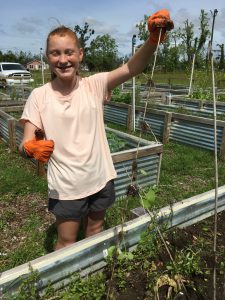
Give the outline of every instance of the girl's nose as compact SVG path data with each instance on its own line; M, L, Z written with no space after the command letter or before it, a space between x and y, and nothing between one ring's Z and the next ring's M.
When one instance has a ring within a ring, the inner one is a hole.
M59 62L62 64L66 64L67 62L67 56L65 54L61 54L59 57Z

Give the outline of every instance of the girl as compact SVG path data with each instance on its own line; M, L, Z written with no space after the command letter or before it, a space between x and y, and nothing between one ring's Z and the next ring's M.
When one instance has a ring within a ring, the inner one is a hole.
M103 102L108 99L111 90L141 72L147 65L155 50L159 35L159 27L167 28L171 23L168 11L161 10L148 19L150 37L128 62L115 70L98 74L83 78L78 75L78 69L83 57L83 52L78 39L72 30L64 26L59 27L49 33L46 45L46 54L52 74L52 80L41 87L34 89L26 103L21 119L24 126L24 135L19 150L26 157L31 157L48 164L47 179L48 177L49 210L55 215L58 237L55 249L59 249L71 244L76 241L81 220L84 219L86 237L91 236L101 231L106 209L114 203L115 199L114 184L113 180L116 175L105 133L103 118ZM37 134L37 130L44 132L44 140ZM161 42L165 37L165 30L162 31Z

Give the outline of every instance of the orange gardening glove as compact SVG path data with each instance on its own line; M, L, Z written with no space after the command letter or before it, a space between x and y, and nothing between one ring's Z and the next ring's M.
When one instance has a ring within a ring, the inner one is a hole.
M159 11L158 11L148 18L148 29L150 33L150 42L154 44L157 44L159 39L160 29L161 28L162 28L160 42L162 42L165 40L166 36L166 31L168 31L174 28L174 26L173 21L170 19L170 15L168 11L169 10L163 9Z
M24 143L23 147L26 153L29 157L33 157L37 160L43 163L47 163L54 149L54 144L53 140L39 140L33 139L35 140L30 140Z

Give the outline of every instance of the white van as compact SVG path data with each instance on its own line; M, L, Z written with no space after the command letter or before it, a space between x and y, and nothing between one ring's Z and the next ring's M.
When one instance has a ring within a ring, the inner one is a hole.
M18 63L8 62L0 62L0 86L4 87L13 85L26 84L30 83L34 81L32 78L31 73L25 69L22 65Z

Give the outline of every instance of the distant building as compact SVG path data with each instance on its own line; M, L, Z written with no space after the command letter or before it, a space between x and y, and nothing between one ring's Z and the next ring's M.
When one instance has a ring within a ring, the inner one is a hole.
M41 61L37 60L34 60L32 61L28 63L27 62L26 69L30 71L35 70L41 70ZM43 63L43 68L45 69L49 69L49 65L44 62Z

